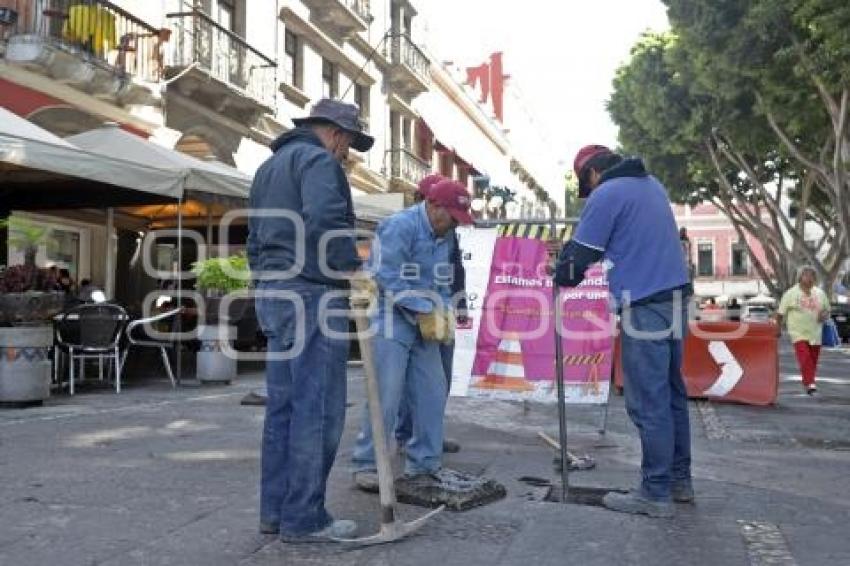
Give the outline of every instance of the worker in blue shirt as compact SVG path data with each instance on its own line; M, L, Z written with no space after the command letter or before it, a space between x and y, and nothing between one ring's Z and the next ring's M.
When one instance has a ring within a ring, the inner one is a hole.
M468 320L468 311L465 284L466 279L459 239L454 229L447 234L449 261L452 266L453 274L450 282L452 302L457 323L462 324ZM403 397L396 432L396 437L399 447L403 448L412 436L412 422L406 398ZM455 346L455 341L451 340L440 344L440 354L447 385L447 396L450 392L453 373L453 362ZM431 188L447 178L439 174L431 174L421 180L414 195L414 202L418 204L426 200ZM460 451L460 442L444 436L443 443L443 453L455 453Z
M588 198L573 237L561 250L555 270L555 283L561 286L574 287L580 283L588 266L604 259L609 266L610 289L621 314L623 331L621 338L627 412L639 431L642 449L642 478L638 489L626 494L610 492L602 501L608 509L657 517L672 517L674 510L673 502L691 503L694 499L691 477L690 436L686 389L681 373L683 339L686 333L688 301L691 290L674 217L666 190L658 180L649 175L640 159L625 159L604 146L592 145L582 149L575 158L574 169L580 182L579 196Z
M438 183L429 191L426 201L393 215L379 225L369 264L374 274L378 295L376 311L372 317L374 358L387 439L373 439L368 411L364 410L363 427L357 439L353 454L355 485L367 491L377 490L377 476L373 443L394 438L402 396L408 400L413 433L405 448L405 475L439 483L443 445L443 422L447 390L447 385L440 354L440 344L453 339L454 333L451 294L452 265L449 261L449 244L447 236L457 225L473 223L469 210L471 200L464 186L454 181L445 180Z

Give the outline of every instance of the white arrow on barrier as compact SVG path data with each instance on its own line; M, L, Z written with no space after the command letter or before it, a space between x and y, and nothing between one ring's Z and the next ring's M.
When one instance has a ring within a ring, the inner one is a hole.
M721 368L721 374L714 384L703 394L707 396L722 397L728 394L737 384L740 380L743 374L743 369L738 361L731 352L725 342L717 341L713 341L708 344L708 349L712 357Z

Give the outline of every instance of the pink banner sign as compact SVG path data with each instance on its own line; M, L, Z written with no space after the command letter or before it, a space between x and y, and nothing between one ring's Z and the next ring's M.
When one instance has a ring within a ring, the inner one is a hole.
M541 239L527 237L501 236L496 240L479 326L469 390L469 395L505 398L530 398L540 400L552 400L555 392L555 357L552 279L546 272L548 257L545 242ZM585 280L579 287L560 289L562 319L561 330L564 358L564 373L568 401L576 403L604 403L607 399L613 348L612 330L613 324L605 269L599 264L588 269Z

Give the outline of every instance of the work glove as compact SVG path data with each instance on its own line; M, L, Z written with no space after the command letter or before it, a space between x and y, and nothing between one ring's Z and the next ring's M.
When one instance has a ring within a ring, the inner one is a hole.
M363 271L357 271L349 279L351 290L349 301L352 307L357 308L369 308L373 306L377 297L378 293L377 285L369 272Z
M455 327L455 317L451 310L444 309L435 309L429 313L421 313L417 315L417 321L420 332L424 340L429 341L435 341L443 343L450 343L454 341Z

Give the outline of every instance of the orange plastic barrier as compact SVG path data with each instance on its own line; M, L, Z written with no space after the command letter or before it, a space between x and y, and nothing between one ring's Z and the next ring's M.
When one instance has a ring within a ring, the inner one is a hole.
M690 323L690 331L684 346L683 374L689 397L744 403L754 405L773 405L777 399L779 376L778 345L778 331L775 323L763 322L694 321ZM614 382L617 387L623 388L624 378L621 361L620 341L618 337L615 343L614 361Z

